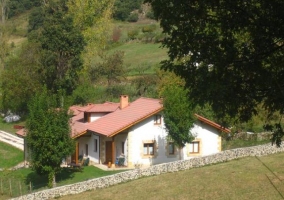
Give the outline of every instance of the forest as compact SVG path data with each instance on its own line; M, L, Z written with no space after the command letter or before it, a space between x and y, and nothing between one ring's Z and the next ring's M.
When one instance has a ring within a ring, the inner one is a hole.
M172 57L165 44L171 33L163 30L163 19L159 19L158 12L155 6L156 1L148 1L150 5L140 0L133 1L126 0L81 1L77 0L0 0L1 7L0 42L1 46L0 55L0 73L1 79L0 92L0 110L4 113L11 112L25 116L28 111L28 103L34 95L46 88L52 94L58 96L58 104L68 106L75 104L85 104L89 102L117 101L120 94L128 94L132 100L142 96L157 98L164 97L167 86L174 85L181 87L187 86L188 82L171 72L161 70L162 62ZM258 114L251 116L246 122L240 121L238 113L233 116L228 113L222 113L222 117L212 109L212 102L206 103L206 99L198 99L192 102L193 107L191 112L197 112L228 127L234 127L236 131L242 130L256 132L264 131L263 126L268 119L274 122L278 121L280 116L279 109L270 114L260 101L255 107ZM154 9L150 8L152 3Z

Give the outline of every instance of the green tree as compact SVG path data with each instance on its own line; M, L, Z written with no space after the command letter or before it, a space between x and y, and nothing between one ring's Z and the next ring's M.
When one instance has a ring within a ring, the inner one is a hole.
M168 139L176 144L179 149L179 158L181 159L182 148L188 143L192 141L194 137L190 131L195 121L194 115L193 104L190 103L187 98L188 90L184 89L184 81L178 77L173 74L167 74L170 76L165 76L163 82L162 80L159 86L160 94L163 98L164 116L165 125L168 132Z
M41 77L39 73L40 67L39 61L40 57L39 52L39 47L37 44L30 43L26 44L23 44L22 48L19 53L14 55L10 57L0 75L1 95L2 93L1 103L4 110L10 110L13 112L21 114L26 114L28 110L27 107L27 103L36 92L41 90Z
M60 165L61 165L63 159L74 152L75 148L74 143L70 136L69 116L66 109L57 107L56 98L52 95L48 94L46 88L43 91L36 93L34 97L30 102L28 107L29 109L29 113L28 118L26 123L27 135L27 141L28 147L31 152L31 163L32 169L36 171L36 173L41 174L48 174L48 183L49 187L54 187L56 182L55 176L61 169Z
M77 84L78 74L83 67L83 63L81 58L81 54L85 46L85 42L79 28L74 25L72 16L67 14L68 8L65 0L62 0L58 2L54 1L50 1L45 10L45 17L42 28L39 38L38 38L42 48L42 64L44 68L45 82L49 90L51 90L55 93L62 90L69 96L75 88Z
M84 60L86 71L88 71L92 61L101 51L105 50L108 41L111 36L112 28L112 19L114 0L69 0L67 6L68 4L68 13L74 17L74 22L75 26L79 28L83 35L84 39L87 43L85 47L84 54Z
M284 69L283 65L284 43L284 26L282 22L284 18L284 2L280 0L270 1L263 0L205 1L145 0L151 3L156 19L160 20L161 27L167 36L162 44L169 49L169 60L163 63L164 68L171 70L185 79L187 88L189 88L189 99L202 104L209 103L217 115L221 117L227 114L231 116L239 115L241 120L247 120L257 113L257 105L262 104L266 110L272 113L276 111L283 113L284 109ZM284 135L284 131L278 131L281 137L276 137L279 145L279 139Z
M114 84L119 82L124 78L126 73L123 62L124 52L120 51L117 51L109 55L103 53L101 54L100 55L102 61L94 66L91 71L92 76L91 74L93 80L105 78L107 82L108 87L109 87Z
M0 47L1 45L0 52L0 73L4 68L4 66L5 62L10 50L10 47L7 41L8 41L9 37L8 38L8 33L6 32L8 32L5 27L5 25L1 24L0 25Z

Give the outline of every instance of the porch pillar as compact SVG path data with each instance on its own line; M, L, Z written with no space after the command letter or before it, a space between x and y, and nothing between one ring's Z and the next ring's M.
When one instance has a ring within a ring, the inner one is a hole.
M112 166L110 167L115 168L115 148L116 150L115 143L115 136L113 136L112 139Z

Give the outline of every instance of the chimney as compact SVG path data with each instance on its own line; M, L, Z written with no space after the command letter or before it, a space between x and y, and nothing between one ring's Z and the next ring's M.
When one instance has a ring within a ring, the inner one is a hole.
M129 102L128 101L128 95L120 95L120 109L122 109L128 106Z

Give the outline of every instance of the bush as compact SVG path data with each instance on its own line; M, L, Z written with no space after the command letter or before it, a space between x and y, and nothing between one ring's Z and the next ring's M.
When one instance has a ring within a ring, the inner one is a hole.
M137 22L139 18L138 13L131 13L128 18L127 21L130 22Z
M131 40L137 39L138 33L139 35L139 30L138 29L135 29L133 30L128 31L127 35L128 33L128 38Z
M151 10L146 13L146 17L150 19L155 19L154 12Z
M113 42L118 42L120 40L121 34L121 29L120 29L117 27L116 26L113 30L112 39Z
M155 31L157 27L156 26L155 24L150 24L152 25L147 25L143 27L142 28L142 32L145 33L150 33Z

